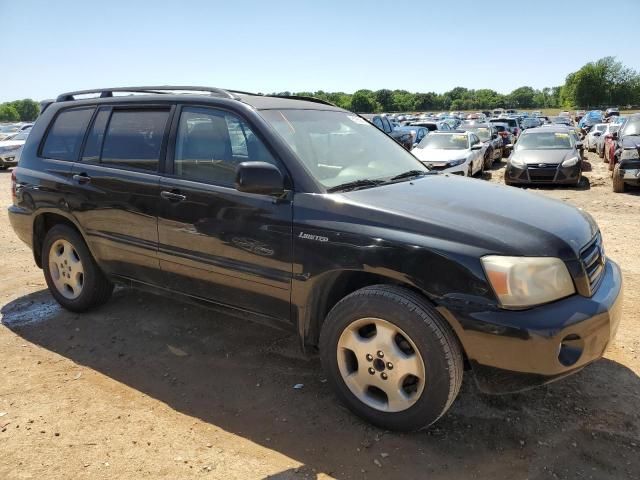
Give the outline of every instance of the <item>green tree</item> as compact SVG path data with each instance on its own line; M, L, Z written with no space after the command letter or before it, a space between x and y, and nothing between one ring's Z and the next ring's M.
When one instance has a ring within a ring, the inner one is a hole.
M39 114L39 104L31 99L24 99L22 100L18 100L10 103L16 110L18 112L20 121L32 121L36 119Z
M374 92L374 96L376 101L381 107L382 111L393 111L397 109L394 103L393 91L386 89L382 89Z
M0 121L7 122L15 122L20 120L20 116L17 110L13 105L5 103L5 104L0 105Z
M532 87L527 86L523 86L516 89L509 94L509 100L512 105L519 108L530 108L535 106L534 98L536 93Z
M351 110L360 113L370 113L374 112L376 107L376 103L370 90L358 90L352 95L351 100Z

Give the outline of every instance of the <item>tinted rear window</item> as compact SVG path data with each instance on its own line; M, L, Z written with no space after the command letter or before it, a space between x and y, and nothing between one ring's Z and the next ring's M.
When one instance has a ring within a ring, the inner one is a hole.
M76 161L86 129L95 108L84 108L79 109L66 110L59 113L47 135L42 151L43 157L69 161Z
M101 163L138 169L157 171L159 162L164 133L169 114L169 110L115 110L110 119L102 148Z

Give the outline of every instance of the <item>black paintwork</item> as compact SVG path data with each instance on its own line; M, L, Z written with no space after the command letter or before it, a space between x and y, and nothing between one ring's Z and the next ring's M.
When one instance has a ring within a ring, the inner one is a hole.
M77 227L102 269L114 279L147 288L161 289L237 312L252 319L297 330L305 346L316 346L324 316L341 297L362 286L380 283L400 284L419 292L431 301L453 328L482 387L490 391L508 391L546 382L571 372L600 357L612 337L619 319L622 282L618 267L610 261L597 291L592 295L580 259L580 251L599 231L589 215L564 203L478 180L441 175L402 179L396 183L344 193L329 193L308 173L297 156L263 119L259 110L277 108L338 109L329 105L297 100L237 94L235 99L200 95L156 95L56 102L47 107L33 128L15 173L18 187L15 204L9 208L11 224L20 238L33 248L37 264L45 226L61 219ZM278 160L286 189L284 196L249 194L232 188L175 178L172 165L176 118L182 104L224 108L245 119ZM49 125L61 109L79 105L126 106L143 104L165 107L172 111L158 172L149 173L90 164L82 161L70 162L40 158L39 147ZM564 260L579 292L563 300L521 311L501 309L481 267L480 257L490 254L522 256L555 256ZM578 361L567 367L558 360L559 342L569 334L579 335L589 344Z

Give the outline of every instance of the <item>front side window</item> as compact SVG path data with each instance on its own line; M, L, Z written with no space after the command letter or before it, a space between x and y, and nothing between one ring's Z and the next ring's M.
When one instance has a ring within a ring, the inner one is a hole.
M325 187L329 188L360 179L386 179L410 170L426 170L422 163L397 143L361 117L342 111L333 111L293 109L289 110L264 110L259 112L298 156L312 176Z
M236 168L240 163L248 161L262 161L276 165L276 161L269 151L244 120L231 113L216 109L195 107L184 107L182 111L177 132L174 163L174 174L187 179L225 186L234 186Z
M157 171L158 167L165 129L169 115L169 110L139 110L114 110L109 121L102 148L101 163L122 167L153 171Z
M56 118L53 125L48 133L42 149L42 156L48 158L70 161L76 161L78 156L82 141L88 124L94 111L93 107L89 108L81 108L62 111Z

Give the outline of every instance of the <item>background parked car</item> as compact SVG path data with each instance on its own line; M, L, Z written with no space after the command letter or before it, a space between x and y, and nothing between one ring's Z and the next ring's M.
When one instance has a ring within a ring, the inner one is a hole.
M617 107L607 108L604 114L604 118L609 118L613 116L619 116L620 114L619 110Z
M595 137L596 139L596 145L595 150L600 158L604 158L605 152L605 142L607 137L611 138L613 133L618 131L621 125L612 123L606 123L606 130Z
M539 119L534 117L528 117L523 119L521 123L522 127L523 130L529 128L533 128L538 127L542 124L541 123Z
M370 114L363 114L361 116L369 121L378 128L390 136L408 150L412 150L414 143L414 137L410 132L394 129L386 116Z
M495 119L490 119L489 122L492 123L502 123L508 125L508 129L516 139L520 133L521 129L520 123L519 123L518 119L509 117L502 117Z
M612 146L609 152L609 170L612 171L613 187L613 191L618 193L626 191L626 185L640 185L640 114L635 114L628 117L628 118L618 131L610 134L610 139Z
M498 134L497 129L490 123L475 123L462 124L459 128L460 130L474 133L487 147L485 155L485 169L492 167L493 162L503 157L504 151L504 146L502 137Z
M409 126L405 126L397 127L395 131L405 132L411 134L414 138L414 142L412 148L416 148L414 147L429 133L428 129L424 127L408 125Z
M16 154L23 146L29 134L29 130L27 129L12 135L9 139L0 141L0 169L5 169L17 165L18 159L16 158Z
M469 177L484 171L484 158L487 147L473 132L439 132L435 131L426 136L412 152L421 161L430 169Z
M546 128L541 127L527 130L520 136L508 161L505 173L505 183L509 185L516 184L542 183L551 184L567 184L578 185L581 179L582 163L578 144L564 127Z
M600 123L594 125L591 129L586 135L584 139L584 147L587 151L591 152L596 150L596 145L597 139L608 129L608 124L604 123Z
M411 122L409 126L414 127L421 127L425 128L429 131L451 131L452 129L448 122L435 120L419 120L417 121Z

